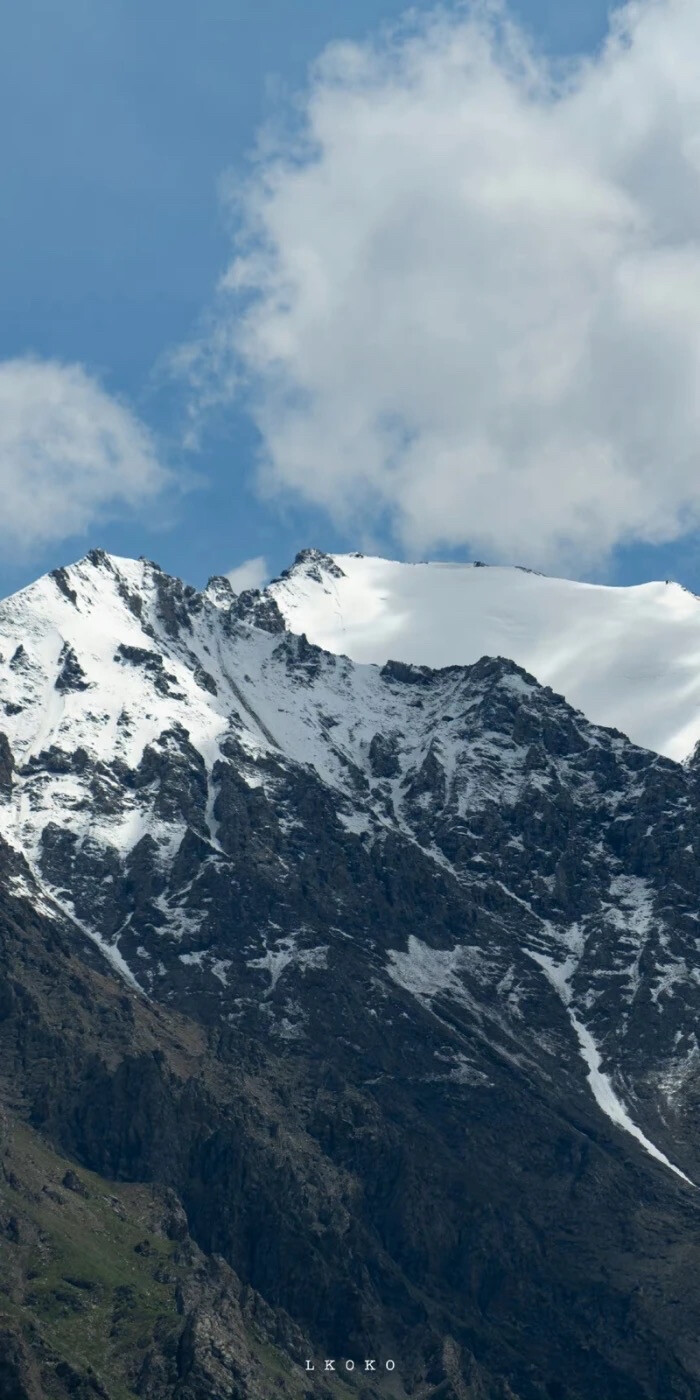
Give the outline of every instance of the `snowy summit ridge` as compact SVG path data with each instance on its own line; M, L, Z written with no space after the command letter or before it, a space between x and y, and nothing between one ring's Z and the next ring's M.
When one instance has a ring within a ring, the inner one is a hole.
M409 564L355 554L327 555L311 550L300 553L293 568L267 587L290 627L331 652L345 653L358 662L383 664L388 658L436 667L471 664L484 655L508 657L558 693L594 723L620 729L636 743L680 761L691 753L700 736L700 599L676 583L654 582L632 587L614 587L559 579L512 567L433 563Z

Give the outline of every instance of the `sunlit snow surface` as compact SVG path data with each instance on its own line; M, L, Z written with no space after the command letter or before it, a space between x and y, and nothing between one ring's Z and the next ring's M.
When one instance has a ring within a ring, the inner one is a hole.
M388 658L435 667L473 663L483 655L506 656L561 694L593 722L620 729L636 743L678 760L686 757L700 737L700 600L675 583L654 582L625 589L552 578L515 568L451 564L404 564L373 557L334 555L333 568L318 560L306 561L269 587L293 631L306 633L310 641L360 662L384 663Z

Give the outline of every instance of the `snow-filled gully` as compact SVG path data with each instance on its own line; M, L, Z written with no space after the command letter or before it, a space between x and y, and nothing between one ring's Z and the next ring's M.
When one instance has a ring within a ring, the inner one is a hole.
M541 968L564 1004L579 1044L580 1052L588 1068L588 1082L595 1100L602 1111L615 1125L635 1138L647 1153L695 1189L696 1184L657 1147L634 1122L625 1106L616 1093L609 1076L602 1071L600 1053L592 1035L578 1018L572 1006L568 979L571 971L570 961L558 965L548 957L532 950L526 950L528 954Z

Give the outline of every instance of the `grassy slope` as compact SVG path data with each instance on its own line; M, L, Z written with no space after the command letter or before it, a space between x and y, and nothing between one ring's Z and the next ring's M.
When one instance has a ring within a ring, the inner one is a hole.
M176 1291L180 1267L172 1260L177 1247L158 1230L158 1201L149 1187L109 1184L81 1168L74 1171L85 1195L61 1185L69 1165L25 1125L15 1124L4 1143L0 1192L0 1310L20 1325L32 1341L32 1348L68 1361L79 1370L94 1371L116 1400L132 1395L126 1374L150 1344L155 1329L178 1330Z
M91 1381L96 1395L102 1388L111 1400L133 1400L133 1381L155 1336L160 1347L175 1344L183 1326L182 1309L178 1310L178 1288L186 1281L191 1257L187 1246L168 1238L162 1226L168 1211L161 1192L151 1186L110 1183L58 1156L27 1124L3 1118L0 1135L0 1324L21 1335L40 1369L42 1395L63 1397L66 1389L62 1361ZM288 1357L253 1331L245 1337L263 1380L268 1379L270 1393L301 1394L303 1385ZM75 1189L63 1185L68 1170Z

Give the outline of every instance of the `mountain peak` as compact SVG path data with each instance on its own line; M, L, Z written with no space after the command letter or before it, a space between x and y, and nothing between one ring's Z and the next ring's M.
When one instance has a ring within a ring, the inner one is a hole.
M320 582L324 574L331 578L338 578L343 576L342 571L332 555L313 547L307 547L299 550L292 564L289 568L282 571L280 578L285 579L300 577L307 577Z
M70 1338L97 1335L81 1286L88 1260L65 1267L65 1241L77 1218L68 1195L86 1168L101 1174L85 1187L89 1213L114 1199L112 1181L126 1178L139 1225L124 1230L122 1264L92 1292L107 1320L104 1395L111 1394L116 1341L128 1349L128 1384L160 1400L182 1393L219 1400L243 1390L254 1400L280 1386L241 1382L239 1324L245 1311L257 1355L271 1336L286 1348L290 1400L308 1389L304 1357L371 1357L391 1337L406 1392L525 1399L568 1392L586 1400L602 1395L697 1396L700 1364L685 1343L695 1335L694 1228L700 1147L694 1128L699 1064L697 958L700 826L697 773L596 725L535 677L568 642L579 662L593 624L619 648L621 615L638 626L643 661L661 605L653 587L587 609L588 587L496 568L414 565L306 551L281 581L238 595L216 578L201 593L152 564L93 553L0 604L0 1096L72 1157L46 1195L45 1154L24 1182L1 1172L0 1261L13 1289L21 1259L29 1272L14 1296L39 1324L66 1316ZM168 1187L170 1226L145 1240L143 1181ZM215 1264L207 1313L184 1318L185 1286L207 1282L187 1232ZM148 1319L124 1333L123 1294L134 1300L135 1258L144 1269ZM377 656L366 666L319 644L324 626L350 648L369 635ZM60 1294L49 1292L48 1267L47 1220L60 1222ZM179 1301L151 1334L154 1288L171 1278ZM236 1326L222 1292L224 1261L238 1273ZM634 1287L634 1346L620 1347ZM51 1394L60 1337L49 1331ZM380 1400L381 1383L362 1376L370 1400ZM115 1250L119 1234L88 1216ZM523 665L524 637L537 665Z
M636 742L680 761L692 750L700 735L700 600L679 585L660 581L631 587L615 587L550 577L522 568L476 563L405 563L356 554L325 555L319 550L302 551L292 569L267 586L291 630L300 631L329 651L346 654L358 662L383 665L389 659L437 667L475 662L482 655L508 655L541 682L559 692L593 721L625 732Z

